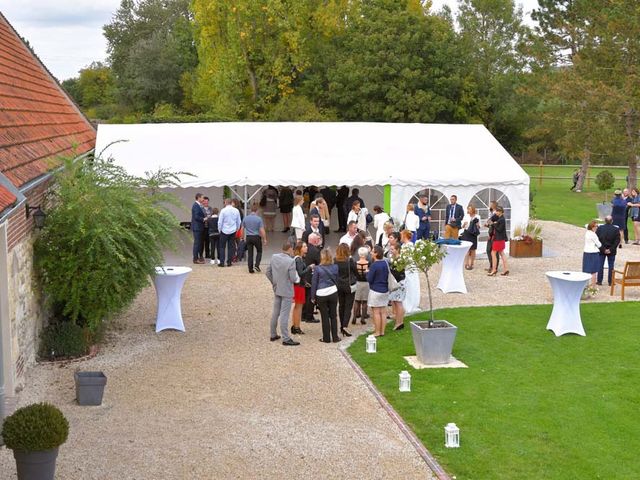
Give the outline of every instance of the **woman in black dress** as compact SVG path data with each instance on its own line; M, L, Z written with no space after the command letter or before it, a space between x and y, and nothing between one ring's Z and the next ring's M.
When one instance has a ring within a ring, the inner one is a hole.
M337 284L338 290L338 314L341 328L340 329L342 334L349 338L351 334L347 329L351 315L356 290L357 274L355 261L351 258L349 247L343 243L337 247L335 259L335 263L338 267L338 280Z

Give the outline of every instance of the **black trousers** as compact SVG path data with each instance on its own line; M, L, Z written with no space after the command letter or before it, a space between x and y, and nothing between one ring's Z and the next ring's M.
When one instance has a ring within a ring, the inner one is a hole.
M317 296L316 300L321 316L323 338L323 342L338 341L337 316L338 293L337 292L327 296Z
M347 293L338 291L338 311L340 322L341 328L346 329L349 323L351 316L355 295L355 293Z
M209 237L211 252L211 258L214 259L217 257L218 259L220 258L218 253L219 247L219 243L220 235L218 234L214 234Z
M600 261L599 270L597 274L597 283L601 285L603 281L605 260L607 261L608 269L608 284L611 285L613 271L614 269L615 259L616 255L606 255L601 253L599 256Z
M624 239L625 243L628 243L629 238L628 219L629 219L628 214L628 209L627 211L627 216L625 216L624 227L624 233L623 231Z
M235 238L236 233L234 232L231 234L226 234L221 232L220 236L218 254L221 265L224 263L225 255L225 248L227 255L227 266L231 266L233 258L235 254L236 239Z
M248 270L253 273L254 267L254 247L256 250L256 257L255 266L259 267L261 261L263 248L261 236L257 235L246 235L246 242L248 253Z
M347 226L346 223L347 215L344 209L344 205L342 204L337 204L337 209L339 226L339 230L344 231L346 231Z
M311 301L311 287L305 287L305 304L303 305L302 318L304 320L310 320L314 318L313 316L314 310L314 305Z
M205 225L205 227L203 235L203 245L202 247L204 251L204 258L211 258L210 244L211 246L210 240L208 226ZM201 258L203 255L202 249L200 253L200 254Z

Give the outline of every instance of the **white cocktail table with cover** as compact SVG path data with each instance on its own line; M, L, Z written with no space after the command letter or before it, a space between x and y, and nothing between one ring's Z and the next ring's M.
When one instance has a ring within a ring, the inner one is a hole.
M156 273L153 280L157 294L157 305L156 332L168 329L178 330L184 332L185 330L181 312L181 290L188 275L193 269L186 267L163 266L165 267L156 267Z
M464 279L464 259L472 244L470 241L462 241L459 245L449 244L441 244L441 248L445 249L447 253L441 263L442 268L437 288L446 293L456 292L463 293L468 293Z
M583 291L592 276L587 273L571 271L547 271L546 275L552 287L554 300L552 313L547 326L547 330L552 330L557 337L568 333L572 333L584 336L586 335L581 319L580 312L580 301Z

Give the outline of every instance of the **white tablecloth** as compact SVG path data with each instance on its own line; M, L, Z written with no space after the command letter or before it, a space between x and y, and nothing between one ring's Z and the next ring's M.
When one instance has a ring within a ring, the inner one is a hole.
M163 267L156 267L156 274L154 277L154 283L157 294L157 306L156 333L166 329L172 329L184 332L185 330L181 312L181 305L180 301L181 291L185 281L192 269L188 267L174 267L167 266Z
M440 247L445 249L447 253L442 262L442 268L437 288L446 293L456 292L463 293L468 293L464 279L464 258L473 243L466 241L462 241L460 245L454 245L444 244Z
M421 295L420 290L420 274L418 271L408 270L405 273L405 298L402 303L406 314L415 313L420 311L420 299Z
M554 301L552 313L549 321L547 325L547 330L553 331L557 337L569 333L574 333L582 336L586 335L581 321L580 312L580 299L583 291L592 276L588 273L578 272L550 271L545 273L551 285L553 292Z

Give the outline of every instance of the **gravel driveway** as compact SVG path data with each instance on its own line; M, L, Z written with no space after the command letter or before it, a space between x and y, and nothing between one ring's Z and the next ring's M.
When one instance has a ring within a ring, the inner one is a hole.
M263 274L249 275L243 265L223 269L207 265L196 265L183 290L182 302L186 333L154 333L155 293L152 286L144 290L126 312L118 317L98 357L64 365L40 364L28 371L28 386L17 398L18 406L37 401L48 401L59 406L70 421L70 438L59 452L57 479L97 479L348 478L433 479L425 463L340 354L341 344L319 344L320 325L303 323L302 346L292 348L268 341L272 292ZM483 269L488 263L482 258L465 276L470 293L466 295L434 293L435 306L550 303L553 296L543 273L547 270L580 269L584 230L554 222L543 222L547 258L510 260L510 277L487 277ZM75 369L104 371L108 378L104 402L101 407L80 407L75 404L73 373ZM16 479L12 453L2 447L0 451L1 479ZM618 266L626 259L640 259L640 247L628 245L619 253ZM640 300L640 288L628 290L628 300ZM604 288L596 301L615 301ZM439 272L436 267L431 275L435 285ZM423 284L423 306L427 303Z

